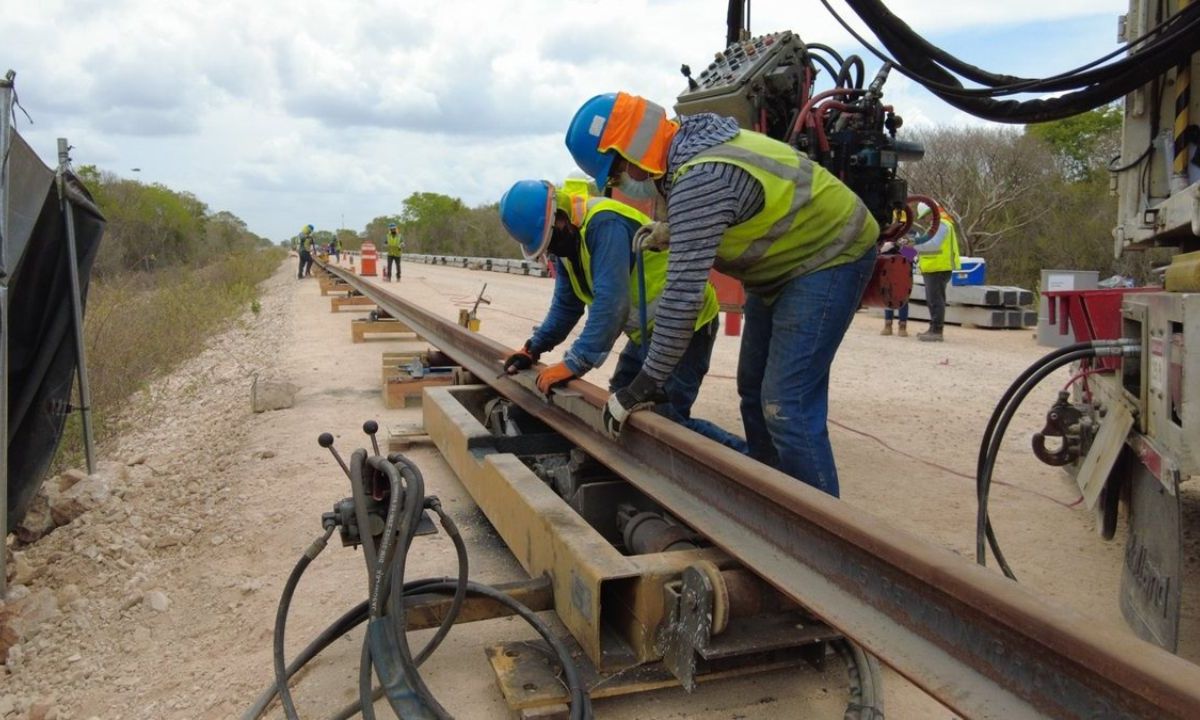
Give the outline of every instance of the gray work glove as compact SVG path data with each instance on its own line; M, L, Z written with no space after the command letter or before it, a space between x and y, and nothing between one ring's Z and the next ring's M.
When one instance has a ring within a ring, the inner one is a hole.
M659 251L667 250L670 243L670 230L667 222L652 222L642 226L634 233L634 245L646 250Z

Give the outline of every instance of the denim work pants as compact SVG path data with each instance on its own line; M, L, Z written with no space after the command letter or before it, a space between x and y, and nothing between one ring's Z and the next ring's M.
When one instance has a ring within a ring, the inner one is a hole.
M873 247L860 260L794 278L783 287L772 305L749 293L744 304L745 323L738 368L738 391L741 398L741 410L751 457L838 498L839 482L827 428L830 366L874 269L876 253Z
M698 395L701 384L709 369L712 351L720 326L719 319L715 319L695 332L683 356L663 388L668 401L655 406L655 412L719 443L744 454L749 451L745 441L710 421L691 417L691 409ZM640 370L643 362L643 347L629 340L619 356L618 362L609 386L611 392L629 385Z
M889 323L892 322L894 317L898 315L900 323L907 323L909 312L909 304L906 302L896 311L890 308L884 308L884 320Z
M929 330L931 334L939 335L943 333L946 304L946 290L952 275L951 271L923 273L926 293L926 302L928 306L930 317Z

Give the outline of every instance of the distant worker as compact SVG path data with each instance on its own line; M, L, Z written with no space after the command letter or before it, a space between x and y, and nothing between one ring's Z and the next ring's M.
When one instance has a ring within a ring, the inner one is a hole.
M335 235L335 236L330 245L330 249L329 251L330 255L334 257L336 263L340 263L340 254L342 245L340 238Z
M388 224L388 232L386 240L387 264L385 275L389 283L392 279L392 267L394 262L395 268L395 279L398 283L401 278L401 258L404 244L399 232L398 227L395 223Z
M579 167L596 180L597 187L615 186L631 198L665 197L671 236L666 284L657 306L657 324L645 362L632 383L611 395L605 409L605 426L616 436L629 415L642 407L675 371L688 345L703 299L702 289L711 267L742 281L747 292L737 381L743 420L751 456L831 495L839 495L839 481L827 429L830 366L873 271L879 226L862 201L836 177L791 146L756 132L742 130L732 118L705 113L669 120L663 107L622 91L588 99L572 119L564 140Z
M640 370L644 351L642 284L645 288L645 332L653 332L657 305L666 279L667 254L661 251L643 250L643 277L641 281L633 245L636 232L652 221L638 210L608 198L594 198L560 189L547 181L525 180L516 183L500 200L501 223L521 246L526 259L539 260L551 255L556 270L553 300L542 323L519 351L505 360L505 370L511 374L532 367L541 355L562 343L587 309L587 318L582 332L565 353L562 361L543 369L537 377L537 388L547 394L558 384L580 376L603 363L622 330L629 340L620 354L610 384L610 390L624 388ZM747 452L745 441L708 421L692 418L690 414L709 364L719 325L719 305L712 285L702 285L699 311L693 320L694 329L674 373L665 383L657 412L741 453Z
M918 263L924 282L926 303L929 311L930 319L928 331L918 333L918 340L926 342L942 342L946 305L946 290L953 272L961 267L957 227L949 213L939 207L939 227L932 237L913 246L918 255ZM922 204L918 212L920 218L929 214L930 208Z
M896 310L889 308L884 308L884 326L880 334L884 336L893 336L893 320L898 316L899 326L895 333L898 337L908 337L907 322L909 315L909 304L907 301ZM903 242L887 241L880 249L880 255L891 254L901 255L911 262L918 256L914 248Z
M313 237L314 227L310 223L302 228L299 239L299 265L298 278L302 279L311 275L311 268L313 261L313 253L315 249L315 241Z

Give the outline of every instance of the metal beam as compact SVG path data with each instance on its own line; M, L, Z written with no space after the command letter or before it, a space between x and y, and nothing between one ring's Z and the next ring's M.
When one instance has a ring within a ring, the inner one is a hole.
M451 323L336 266L326 266L502 394L543 421L658 502L755 572L956 712L968 718L1194 718L1200 705L1200 667L1070 610L1050 604L1015 583L696 434L651 412L635 413L617 444L595 431L606 392L584 381L574 381L550 403L530 388L530 381L498 374L510 348Z

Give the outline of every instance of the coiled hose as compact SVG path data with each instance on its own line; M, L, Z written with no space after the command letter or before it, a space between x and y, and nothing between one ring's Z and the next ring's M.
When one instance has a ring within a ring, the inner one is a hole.
M374 567L370 567L370 597L341 616L314 639L289 665L284 662L284 645L287 617L297 585L311 562L323 550L334 528L330 527L304 553L289 576L277 610L273 644L274 684L264 690L242 717L247 720L260 718L277 693L288 719L298 718L287 681L324 649L365 620L369 623L360 665L359 700L339 710L335 719L349 718L360 712L368 720L375 718L373 702L385 694L397 715L406 718L450 718L449 713L435 700L417 669L444 640L461 610L467 593L487 597L509 608L526 620L548 643L561 663L568 688L571 720L591 718L590 699L568 649L531 609L500 591L468 580L468 558L465 544L457 528L436 497L424 498L424 480L417 466L398 452L385 459L358 451L353 455L350 470L352 487L362 488L362 471L368 466L387 478L391 491L384 535ZM424 507L432 509L455 546L458 563L458 578L435 578L404 582L405 563ZM408 645L403 600L405 593L453 593L451 606L435 634L414 657ZM378 670L383 687L372 688L371 667ZM388 614L381 613L386 597Z
M1017 579L1001 550L988 514L988 506L991 481L998 452L1012 418L1030 392L1043 380L1055 371L1075 361L1094 358L1137 354L1141 351L1136 340L1128 339L1090 341L1072 344L1048 353L1025 370L1007 389L996 406L985 429L977 460L977 496L976 559L978 564L986 566L986 550L990 547L1004 575L1013 580Z

